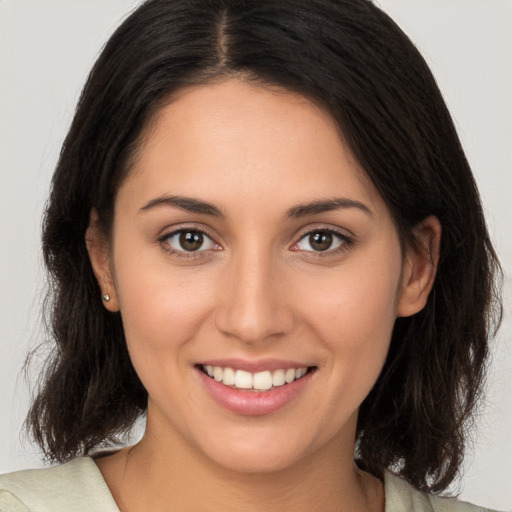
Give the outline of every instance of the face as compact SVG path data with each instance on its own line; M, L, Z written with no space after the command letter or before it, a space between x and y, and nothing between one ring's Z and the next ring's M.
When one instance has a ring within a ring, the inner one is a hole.
M132 362L150 397L147 432L170 439L225 467L242 471L267 471L281 469L334 447L352 451L358 407L374 384L383 365L396 315L411 313L410 284L415 278L413 266L405 263L394 224L382 200L348 150L329 115L305 99L289 92L277 92L233 80L183 89L158 114L148 130L134 166L118 193L107 264L103 266L93 249L91 255L102 290L114 297L107 308L120 309Z

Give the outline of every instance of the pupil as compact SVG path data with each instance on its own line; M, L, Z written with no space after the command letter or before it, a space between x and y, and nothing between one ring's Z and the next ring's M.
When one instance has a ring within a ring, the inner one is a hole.
M328 233L322 233L321 232L310 235L310 244L312 248L318 251L324 251L330 248L332 244L332 234Z
M198 232L182 232L179 238L180 244L183 249L187 251L195 251L199 249L202 245L203 241L203 237L202 233Z

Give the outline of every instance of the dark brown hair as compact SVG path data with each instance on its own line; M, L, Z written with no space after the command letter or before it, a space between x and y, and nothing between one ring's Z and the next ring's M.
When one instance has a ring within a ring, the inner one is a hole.
M432 74L418 51L392 20L368 0L148 0L131 14L108 41L87 80L56 168L44 223L43 246L51 283L48 311L53 347L26 424L49 459L63 461L116 441L146 409L147 395L132 366L127 352L120 315L105 311L84 242L91 207L98 210L104 231L109 232L116 193L128 171L144 128L161 103L182 86L236 75L248 80L297 92L323 105L334 118L354 154L386 202L404 244L413 242L412 229L429 214L439 217L443 230L440 259L435 284L424 310L412 317L397 319L387 360L377 383L361 406L358 425L358 456L360 465L377 476L390 467L419 489L443 491L456 475L463 457L466 428L479 398L488 350L488 339L499 322L500 309L496 280L500 268L486 229L477 188L451 119Z

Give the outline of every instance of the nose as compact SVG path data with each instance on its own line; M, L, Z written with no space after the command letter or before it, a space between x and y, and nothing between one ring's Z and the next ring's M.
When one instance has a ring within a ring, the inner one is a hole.
M247 344L254 344L275 339L283 336L291 330L294 320L292 311L286 291L286 284L278 262L272 260L270 256L263 254L258 255L253 252L233 259L226 271L222 288L222 298L219 302L216 317L216 326L225 335L236 338Z

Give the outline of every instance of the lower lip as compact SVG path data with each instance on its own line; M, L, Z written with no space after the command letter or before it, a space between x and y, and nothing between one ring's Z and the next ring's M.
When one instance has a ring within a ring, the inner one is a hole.
M304 389L310 381L313 372L309 372L301 378L288 384L283 385L267 391L247 391L235 389L218 382L199 369L197 369L202 381L210 395L217 403L226 409L234 413L249 416L259 416L273 413L284 407L294 400Z

